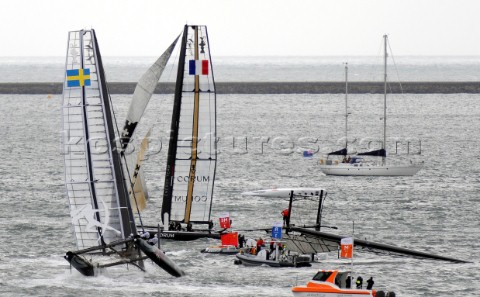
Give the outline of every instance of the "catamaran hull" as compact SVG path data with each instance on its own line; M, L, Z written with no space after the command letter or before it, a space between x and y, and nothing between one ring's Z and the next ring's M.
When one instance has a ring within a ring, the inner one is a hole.
M161 231L159 232L155 229L149 229L148 231L153 237L156 233L159 239L163 239L181 241L189 241L196 240L201 238L205 238L220 239L220 233L199 232L191 231L193 232L183 231Z
M342 165L326 165L320 166L320 170L326 175L349 176L412 176L416 174L423 166L358 166Z
M70 264L72 266L82 274L85 276L94 276L94 266L89 262L80 256L72 252L67 252L67 253L64 257Z
M172 261L160 250L155 246L148 244L144 239L139 238L134 241L138 244L141 251L156 264L173 276L178 277L185 275L185 273Z
M319 188L275 188L273 189L269 189L243 192L242 195L251 196L267 197L278 198L289 198L292 191L294 195L309 196L318 196L320 191L323 189Z

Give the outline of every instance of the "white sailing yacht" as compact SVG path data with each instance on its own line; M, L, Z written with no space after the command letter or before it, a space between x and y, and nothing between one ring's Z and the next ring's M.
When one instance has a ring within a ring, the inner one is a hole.
M329 160L321 160L320 170L327 175L352 176L414 176L422 167L422 165L418 164L399 165L387 164L386 139L387 104L387 59L388 55L387 50L388 36L384 34L384 104L383 127L383 137L382 148L378 150L356 154L359 156L373 156L382 158L380 162L364 162L362 157L353 157L347 162L341 162ZM347 156L347 139L344 149L327 154L329 155L342 155ZM348 67L345 68L346 86L346 104L347 106L348 83L347 76ZM347 125L348 113L346 110L346 117L345 132L347 137Z

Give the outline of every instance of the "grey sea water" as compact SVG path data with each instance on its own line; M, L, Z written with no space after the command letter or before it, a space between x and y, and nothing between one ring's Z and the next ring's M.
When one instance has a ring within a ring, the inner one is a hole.
M466 94L436 95L389 95L389 146L395 141L408 139L421 144L421 156L400 151L396 159L424 161L424 168L414 177L335 177L322 175L317 167L320 154L339 147L337 141L343 137L343 95L224 95L218 96L218 131L220 151L214 196L213 217L228 210L236 229L270 226L281 219L280 211L289 203L284 200L241 196L242 191L275 187L322 187L328 191L323 214L323 225L338 226L334 233L365 239L467 260L473 263L460 264L360 252L355 252L354 273L365 278L373 276L376 287L395 291L398 296L480 296L479 229L480 155L478 95ZM199 250L215 241L201 240L185 243L164 241L162 246L170 257L187 272L187 276L175 279L148 261L146 274L131 266L110 268L97 277L87 278L72 270L62 256L67 251L75 248L70 226L69 211L63 183L63 159L60 148L61 118L61 96L35 95L0 95L1 137L0 148L3 157L0 167L1 210L0 221L0 296L291 296L291 286L308 282L318 269L349 268L349 262L336 259L336 253L328 254L326 259L310 268L255 268L233 265L234 257L201 254ZM155 94L139 127L138 139L153 125L152 145L144 165L151 199L143 217L146 222L156 224L159 219L166 155L166 138L172 109L172 97ZM349 139L356 139L359 146L381 137L381 95L350 95ZM294 205L292 218L297 224L310 223L315 219L315 202L303 201ZM112 97L117 118L123 123L130 97L125 95ZM306 147L320 150L312 159L305 159L301 153ZM262 152L259 138L265 142ZM264 236L261 232L246 236Z

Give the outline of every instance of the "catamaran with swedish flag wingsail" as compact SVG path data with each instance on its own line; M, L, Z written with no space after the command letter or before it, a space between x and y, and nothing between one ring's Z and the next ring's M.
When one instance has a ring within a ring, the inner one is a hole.
M183 276L183 271L157 248L138 236L133 209L129 197L128 185L125 181L131 178L125 174L125 157L116 140L116 122L106 82L102 60L94 29L69 32L64 89L63 90L63 141L66 191L70 207L70 212L77 250L67 252L65 258L73 267L85 276L95 276L97 269L124 264L131 264L144 271L143 260L149 258L173 276Z

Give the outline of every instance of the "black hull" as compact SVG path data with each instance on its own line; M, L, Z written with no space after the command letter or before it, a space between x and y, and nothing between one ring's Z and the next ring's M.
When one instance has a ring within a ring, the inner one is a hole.
M135 240L135 241L139 247L146 256L163 269L173 276L178 277L185 275L185 273L172 261L160 250L155 246L149 244L144 240L139 238Z
M72 252L67 252L65 256L64 257L70 264L73 267L78 271L85 276L94 276L94 268L92 264L76 254Z
M186 231L160 231L160 233L155 229L153 230L145 230L147 231L153 236L158 233L158 238L162 240L166 239L170 240L183 241L187 241L196 240L201 238L205 238L220 239L220 233L215 232L209 233L211 232L193 231L190 232Z

